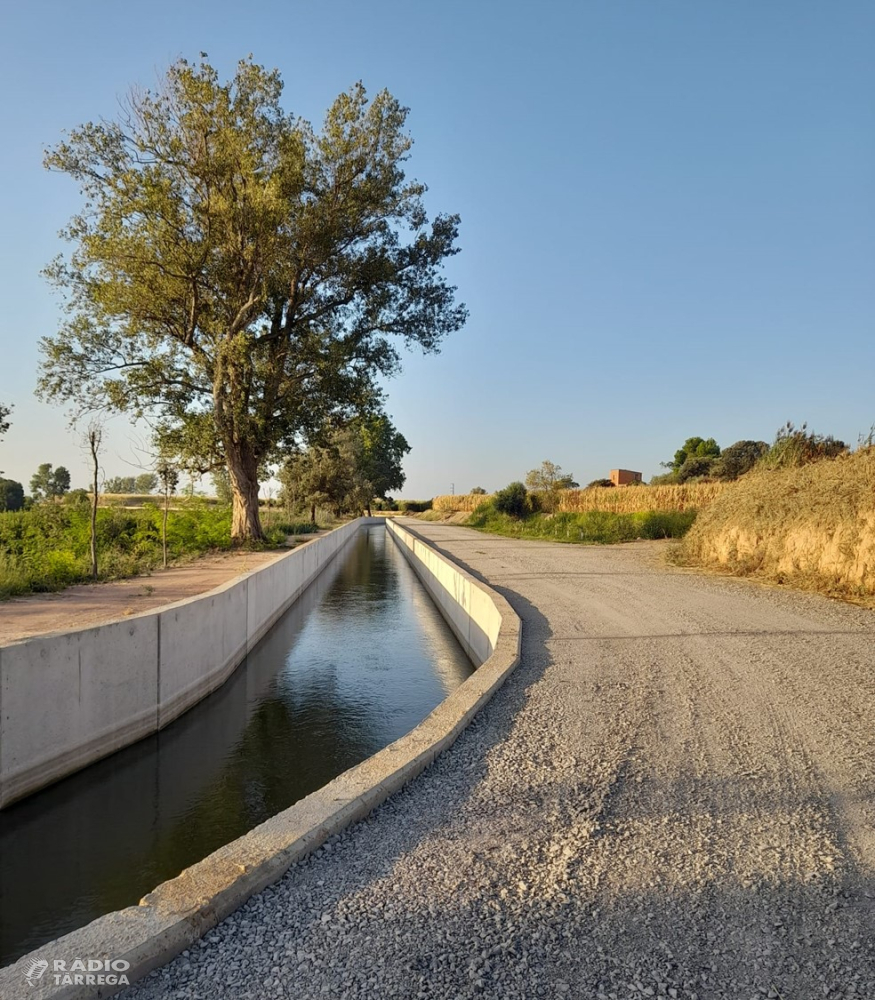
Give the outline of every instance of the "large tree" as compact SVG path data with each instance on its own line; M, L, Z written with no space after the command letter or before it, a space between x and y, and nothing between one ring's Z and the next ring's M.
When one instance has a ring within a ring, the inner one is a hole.
M39 391L45 398L78 402L82 408L158 415L161 447L202 471L227 466L233 493L233 537L238 540L262 538L258 514L258 468L327 418L368 409L379 401L376 377L396 372L400 359L392 335L433 352L446 334L463 326L467 314L442 274L443 263L456 249L458 217L438 215L430 223L422 201L425 185L405 178L403 166L412 144L405 127L407 111L385 90L369 100L361 83L337 97L319 131L282 109L280 74L244 60L231 81L223 84L206 60L195 66L183 60L171 66L159 92L133 92L119 121L86 124L45 156L47 167L70 174L80 185L86 204L64 232L74 249L47 269L48 277L69 295L69 317L55 336L42 339L44 358Z
M367 504L370 513L370 500L376 497L385 499L391 490L400 490L407 479L402 467L403 458L411 449L405 438L394 426L386 414L378 414L356 422L354 426L361 438L361 448L359 462L360 470L363 478L370 483L372 491Z

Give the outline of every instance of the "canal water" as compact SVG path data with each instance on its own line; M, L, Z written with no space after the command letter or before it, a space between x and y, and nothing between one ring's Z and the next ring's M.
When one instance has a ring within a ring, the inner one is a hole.
M446 623L383 526L363 528L259 644L224 686L164 730L0 812L0 965L8 964L23 954L110 911L136 904L146 892L316 789L412 729L474 669Z

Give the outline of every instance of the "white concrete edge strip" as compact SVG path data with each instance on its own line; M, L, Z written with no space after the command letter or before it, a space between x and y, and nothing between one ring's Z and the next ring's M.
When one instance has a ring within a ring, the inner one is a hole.
M111 996L123 987L105 983L55 984L53 961L64 961L68 970L75 960L128 962L124 974L132 984L172 960L255 894L282 878L290 866L319 847L326 839L364 817L423 770L453 742L520 662L521 621L504 598L429 547L428 554L485 595L501 620L495 648L487 660L412 731L316 791L158 887L134 906L105 915L84 927L36 949L0 971L0 996L6 1000L25 996L34 1000L71 1000ZM38 959L48 961L48 970L32 984L24 978ZM424 545L423 539L392 521L393 529Z

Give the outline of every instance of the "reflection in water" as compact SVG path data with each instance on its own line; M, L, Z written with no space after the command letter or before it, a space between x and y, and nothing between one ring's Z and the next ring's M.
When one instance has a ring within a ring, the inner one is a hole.
M0 965L109 911L134 904L149 890L319 787L410 730L471 672L472 668L442 617L381 525L362 530L268 634L223 687L167 728L0 813Z

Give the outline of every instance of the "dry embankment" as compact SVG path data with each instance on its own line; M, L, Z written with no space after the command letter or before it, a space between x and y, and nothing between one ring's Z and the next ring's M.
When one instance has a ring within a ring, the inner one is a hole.
M561 491L559 511L563 513L581 513L591 511L600 511L614 513L637 513L653 511L674 511L701 510L713 502L727 488L725 483L692 484L649 486L605 487ZM491 494L440 495L434 498L432 510L443 513L474 511L479 504L490 499Z
M875 600L875 449L870 448L802 467L750 473L725 491L701 513L681 548L681 559L689 564L721 568L739 575L748 575L846 597Z

